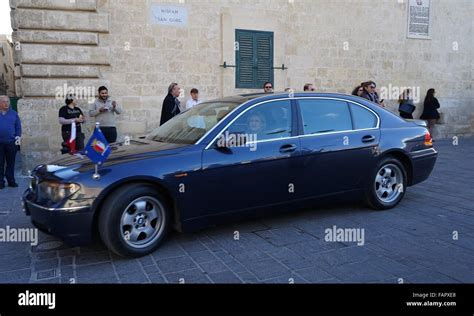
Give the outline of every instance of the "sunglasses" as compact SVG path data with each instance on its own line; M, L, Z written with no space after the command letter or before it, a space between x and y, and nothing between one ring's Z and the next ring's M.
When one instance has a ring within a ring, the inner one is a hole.
M273 87L271 86L265 86L265 89L271 89Z

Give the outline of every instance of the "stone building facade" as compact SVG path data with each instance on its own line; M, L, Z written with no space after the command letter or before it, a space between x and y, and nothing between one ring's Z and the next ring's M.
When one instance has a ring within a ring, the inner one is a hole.
M5 35L0 35L0 95L6 95L10 97L15 97L15 80L14 73L13 50L13 45L10 39Z
M61 92L70 87L80 94L86 94L101 85L108 85L110 94L125 108L119 119L119 135L139 136L158 126L162 101L170 82L177 81L184 90L186 99L191 88L196 87L204 99L262 90L236 88L236 68L223 66L236 64L236 30L247 30L273 32L273 63L276 68L285 65L285 69L273 69L273 81L276 92L289 87L300 91L306 82L314 82L317 91L349 93L358 83L371 79L377 82L378 87L419 87L423 99L427 88L436 88L444 123L436 126L436 137L472 136L474 130L473 91L473 24L474 2L470 0L430 0L430 39L407 38L407 0L165 0L10 0L13 34L13 40L18 48L15 52L17 94L23 97L18 104L24 128L22 153L29 169L33 164L45 162L58 154L60 146L60 128L57 120L58 110L63 103ZM153 12L160 4L178 8L179 20L164 22ZM387 98L388 107L396 109L396 100ZM88 108L87 100L82 100L81 107ZM417 118L421 110L421 104L415 113ZM88 134L93 125L89 121Z

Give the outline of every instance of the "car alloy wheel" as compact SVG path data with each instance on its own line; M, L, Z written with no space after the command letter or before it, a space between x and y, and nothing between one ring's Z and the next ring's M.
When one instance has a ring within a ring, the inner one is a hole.
M120 226L121 236L127 245L133 248L145 248L154 243L157 238L161 235L164 229L165 212L163 207L159 201L155 198L150 196L144 196L136 199L129 204L125 209L121 217Z
M387 156L382 158L372 172L366 188L365 197L367 204L372 208L378 210L386 210L395 207L403 198L406 192L408 177L406 172L405 165L396 158L391 156Z
M374 183L376 195L381 202L389 204L395 201L399 198L402 193L404 189L404 177L403 173L399 167L394 164L390 163L382 166L378 171L376 175Z
M139 257L150 253L157 249L166 236L170 226L170 209L161 193L157 191L156 187L150 185L139 183L122 186L114 191L104 202L98 218L98 228L100 236L105 245L112 251L117 254L124 257Z

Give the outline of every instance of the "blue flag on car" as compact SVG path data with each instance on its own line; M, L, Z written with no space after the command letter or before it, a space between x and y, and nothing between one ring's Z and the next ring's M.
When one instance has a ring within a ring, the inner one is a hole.
M96 164L102 164L107 158L111 152L111 148L108 143L104 136L99 127L96 127L94 131L85 148L85 154L90 160Z

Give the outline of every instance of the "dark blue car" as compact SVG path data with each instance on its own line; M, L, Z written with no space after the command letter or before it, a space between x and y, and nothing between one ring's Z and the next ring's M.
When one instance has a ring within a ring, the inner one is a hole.
M362 196L372 208L391 209L401 201L408 187L427 179L433 169L437 155L425 124L421 121L407 121L367 100L352 96L336 94L297 93L293 94L258 94L229 97L203 103L175 117L146 137L128 144L120 143L114 144L111 156L99 169L100 177L94 177L94 165L86 158L68 156L51 164L38 166L32 173L31 187L24 193L24 208L35 226L42 230L60 237L73 246L88 244L97 231L107 247L121 256L142 256L156 249L170 228L185 232L194 231L220 222L297 208L311 206L313 202L330 197Z

